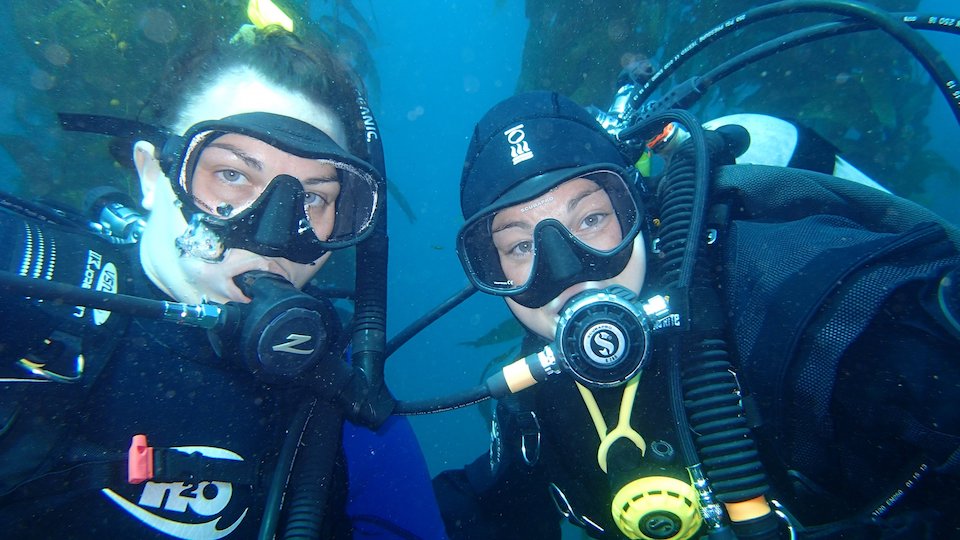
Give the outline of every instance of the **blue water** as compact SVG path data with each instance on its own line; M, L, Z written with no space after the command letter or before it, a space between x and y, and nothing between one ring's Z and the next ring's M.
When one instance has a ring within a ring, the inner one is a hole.
M411 223L391 197L388 211L391 237L388 328L392 335L467 283L454 250L456 229L462 221L459 204L459 181L461 166L473 125L490 106L515 92L527 24L521 0L510 0L495 8L492 1L437 2L428 0L417 0L394 4L374 3L378 45L373 51L381 82L378 117L384 136L388 178L406 195L416 213L416 223ZM470 348L457 343L477 339L509 315L501 300L476 295L415 338L390 358L386 377L397 398L419 399L477 385L488 358L503 353L506 347ZM487 450L488 430L475 406L461 410L412 418L433 473L462 465Z

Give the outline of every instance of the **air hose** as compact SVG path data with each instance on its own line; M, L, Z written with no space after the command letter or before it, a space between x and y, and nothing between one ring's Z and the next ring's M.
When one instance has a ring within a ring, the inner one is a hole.
M336 469L335 464L341 440L342 425L342 415L338 406L319 399L316 406L306 424L300 442L300 451L304 453L303 459L294 459L290 479L289 491L292 495L287 510L285 529L283 537L286 540L319 539L330 535L323 528L332 526L324 520L331 486Z
M304 455L294 464L284 539L321 539L330 485L336 466L336 453L340 443L344 416L357 423L376 428L388 418L394 407L394 402L383 382L386 336L386 294L388 245L385 200L386 188L384 159L379 130L362 91L358 90L356 98L359 112L365 127L367 160L379 171L377 220L372 235L356 246L356 291L352 333L352 371L341 366L329 374L331 379L341 379L346 385L333 395L339 406L324 400L318 402L319 412L315 412L306 425L301 451Z
M709 492L702 491L705 522L711 536L729 536L732 532L742 539L777 538L777 520L766 501L768 482L740 402L739 386L730 363L723 335L722 313L710 270L709 257L702 248L710 172L710 157L726 150L727 141L721 136L707 137L694 117L684 111L668 111L651 122L645 122L621 136L628 137L671 121L678 122L689 130L691 137L672 158L656 188L661 210L658 232L662 286L671 296L671 304L683 307L695 338L675 336L670 346L669 372L674 413L681 437L681 454L687 467L694 471L702 467L716 500L723 503L731 522L731 531L722 524L721 515Z
M649 106L648 100L656 88L664 82L688 60L710 44L724 36L737 32L754 23L781 16L790 16L800 13L827 13L843 16L884 32L899 43L918 61L934 80L938 89L947 101L955 118L960 122L960 94L955 92L957 78L944 58L916 33L910 31L912 26L923 29L941 29L931 25L917 24L915 15L902 15L898 18L872 5L848 0L784 0L752 8L714 27L682 49L681 53L671 59L641 87L636 89L628 100L625 115L629 126L635 116L644 117L650 116L661 107L684 107L685 93L702 94L705 90L699 78L691 79L672 90L668 95ZM783 36L771 44L779 43L785 47L792 46ZM672 95L677 89L681 93L676 96Z
M352 349L352 364L359 369L365 380L361 381L364 391L362 396L350 395L344 405L352 404L352 409L347 409L347 417L353 421L374 428L382 424L392 412L395 403L384 383L384 364L386 356L386 312L388 244L386 195L387 191L384 155L378 126L362 91L358 89L356 99L365 130L366 160L379 171L377 220L372 235L356 247L356 294Z

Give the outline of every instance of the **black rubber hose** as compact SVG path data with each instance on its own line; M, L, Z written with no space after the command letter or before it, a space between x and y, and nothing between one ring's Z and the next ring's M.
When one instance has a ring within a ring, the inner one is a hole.
M386 313L388 258L389 243L387 228L388 217L386 199L387 189L385 164L380 132L363 94L358 92L357 101L360 114L363 119L366 138L366 158L380 173L378 180L378 203L377 218L372 235L356 247L356 297L352 331L353 335L351 362L360 372L350 390L341 395L340 403L347 408L347 418L354 422L373 428L380 426L391 415L395 403L384 382L384 370L386 342Z
M690 134L690 138L681 149L690 148L693 156L678 155L670 161L664 174L657 186L657 197L660 208L660 224L655 234L660 238L659 283L671 298L671 306L688 305L687 295L696 261L695 247L699 241L699 231L702 227L706 196L697 190L697 185L709 185L709 162L706 140L699 122L687 111L671 110L623 131L624 139L646 139L658 132L669 122L676 122L684 126ZM667 367L670 372L670 390L673 416L680 442L680 454L684 467L698 464L699 460L683 404L679 370L679 358L675 353ZM670 350L679 352L678 343L674 343Z
M654 90L662 84L683 64L711 43L724 36L739 30L753 23L779 16L801 13L830 13L845 16L858 21L864 21L871 26L888 34L910 52L932 77L949 104L956 118L960 122L960 93L956 92L957 78L942 56L921 37L913 32L911 27L930 29L940 25L917 23L910 25L907 21L913 17L900 14L900 19L875 7L858 2L839 0L785 0L750 9L716 26L682 49L680 53L674 56L643 85L637 88L629 99L626 116L629 123L634 115L641 114L644 106ZM936 28L943 31L956 31L948 28Z
M789 33L754 47L714 67L698 79L698 87L703 93L714 84L729 75L751 64L780 52L822 39L864 31L875 31L876 27L864 22L842 21L815 25ZM939 24L935 22L954 18L925 14L896 14L896 16L911 28L949 33L960 34L960 26Z
M412 415L425 414L448 411L467 406L483 401L491 397L489 389L483 384L454 394L433 399L417 401L398 401L394 413L401 415Z
M26 277L8 271L0 271L0 289L9 294L38 298L73 305L79 305L116 312L135 317L158 320L168 318L169 314L187 311L194 312L197 306L160 300L156 300L121 294L115 294L87 289L72 285L43 279ZM213 324L203 324L190 318L183 318L176 321L185 324L209 328ZM236 307L227 305L217 305L221 311L235 311Z
M478 291L471 284L467 286L445 300L440 304L405 328L387 342L385 354L387 358L391 355L406 342L425 328L457 306Z
M716 337L723 334L717 327L723 323L722 315L709 318L720 305L708 287L713 281L708 255L700 248L703 244L704 212L709 186L710 156L724 151L722 136L704 139L698 145L693 133L704 134L695 119L683 118L684 125L691 133L691 144L683 146L675 153L657 187L661 205L660 219L662 284L672 294L688 294L692 287L697 287L687 300L691 313L706 313L703 320L690 320L695 334L674 338L668 370L673 403L681 404L674 413L682 434L681 441L685 466L700 462L714 492L720 502L739 502L765 494L770 489L739 400L739 388L727 355L726 343ZM688 443L696 449L687 450ZM691 443L691 433L697 434Z
M352 363L360 367L366 374L368 381L373 385L383 385L383 373L385 354L386 319L387 261L388 239L386 233L385 215L380 220L373 235L357 246L356 266L357 270L355 315L353 322Z
M690 425L696 435L696 441L702 463L716 495L721 502L737 502L752 499L766 493L770 487L740 401L739 385L728 357L727 345L722 339L706 339L699 344L684 364L682 376L684 395Z
M300 452L304 454L303 459L294 459L290 479L290 492L294 494L288 507L286 525L283 539L288 540L314 540L326 537L323 529L325 513L335 469L336 459L342 436L342 414L338 406L324 401L319 401L307 423L300 446Z
M867 23L844 21L816 25L789 33L756 46L721 63L711 69L699 78L698 83L700 89L703 93L714 84L733 73L753 63L783 51L822 39L867 30L876 30Z
M302 436L307 421L316 402L305 401L300 407L296 413L287 430L268 489L264 512L258 536L258 540L273 540L276 535L276 531L280 518L280 513L285 489L289 480L292 467Z

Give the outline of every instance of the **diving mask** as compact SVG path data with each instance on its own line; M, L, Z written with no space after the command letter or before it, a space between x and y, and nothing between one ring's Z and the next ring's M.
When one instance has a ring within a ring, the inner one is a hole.
M371 232L382 200L380 175L374 167L348 153L321 130L307 123L280 115L259 112L235 115L219 120L202 122L190 128L185 135L169 137L160 156L161 164L182 204L181 209L189 229L177 242L181 251L211 261L220 260L228 248L240 248L266 256L282 257L298 263L310 263L330 250L357 244ZM263 172L265 167L235 143L249 137L296 157L316 161L309 178L299 178L286 174L274 175Z
M480 291L510 297L520 304L530 308L541 308L569 287L578 283L608 279L621 273L632 255L633 242L640 229L641 214L636 187L618 170L604 168L586 172L555 185L551 185L535 196L520 200L508 194L489 209L473 217L462 227L458 236L458 252L469 279Z

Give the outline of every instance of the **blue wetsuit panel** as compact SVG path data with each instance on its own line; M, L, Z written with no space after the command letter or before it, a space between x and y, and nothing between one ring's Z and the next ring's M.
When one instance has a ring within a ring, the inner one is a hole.
M431 487L429 473L413 431L407 419L393 415L376 432L345 422L343 433L343 445L347 463L349 487L346 512L354 527L354 539L387 538L409 538L442 539L446 537L435 496Z

